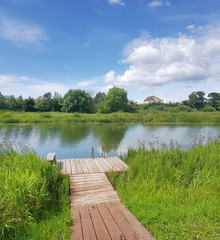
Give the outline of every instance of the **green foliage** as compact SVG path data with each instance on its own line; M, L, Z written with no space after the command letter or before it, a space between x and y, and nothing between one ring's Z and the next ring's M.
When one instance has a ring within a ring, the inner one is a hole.
M106 98L106 103L105 101L106 107L109 111L109 112L126 111L128 103L127 94L127 93L124 89L116 88L118 87L114 87L109 90L107 95Z
M183 104L179 104L181 105L177 105L179 106L177 107L179 111L187 112L191 112L192 111L192 107L191 109L190 107Z
M70 89L65 95L63 101L63 106L62 111L65 112L73 112L86 113L90 112L92 100L89 94L82 90L76 90Z
M201 112L192 110L192 112L186 112L180 111L176 112L172 112L171 109L176 109L175 107L173 108L165 108L168 110L159 111L151 108L146 110L141 109L136 113L129 113L119 112L115 115L109 114L108 113L102 114L87 114L83 113L74 115L71 113L61 113L57 112L39 113L30 113L6 111L4 110L0 111L0 123L30 123L63 122L101 122L105 123L112 122L119 122L123 123L125 122L129 123L140 122L147 122L157 123L161 122L166 123L220 123L220 112L218 111L210 113L205 112ZM100 103L100 105L105 106L105 104ZM106 110L104 109L102 113Z
M196 91L198 92L193 92L188 96L189 98L187 105L192 108L196 108L197 110L201 110L206 105L206 101L205 94L203 91Z
M208 96L209 100L208 98L208 103L209 103L211 107L216 108L214 109L218 110L220 106L220 93L212 92L213 93L209 93Z
M200 110L203 112L216 112L216 109L214 107L210 106L206 105L208 106L206 106L202 109Z
M35 102L33 98L29 97L29 98L24 100L24 103L23 108L25 112L31 112L35 111Z
M0 187L0 239L58 239L59 235L64 235L68 240L69 234L70 215L68 207L68 195L69 183L68 178L64 176L60 173L59 168L46 161L38 156L32 151L28 151L23 148L19 150L19 152L7 148L0 151L0 180L1 178ZM65 222L62 223L59 221L60 226L57 224L59 217ZM65 232L60 233L60 229ZM2 143L1 147L5 145Z
M126 155L121 157L129 166L129 171L119 176L114 174L110 175L111 182L113 183L122 200L128 208L154 236L157 240L168 239L177 239L181 240L200 239L219 239L220 205L220 177L219 173L220 163L220 141L213 142L208 142L205 146L199 145L187 151L172 148L159 150L154 148L149 149L141 146L136 150L130 149Z

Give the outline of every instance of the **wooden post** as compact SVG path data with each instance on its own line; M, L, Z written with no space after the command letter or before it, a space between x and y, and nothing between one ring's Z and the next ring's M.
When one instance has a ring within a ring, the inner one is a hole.
M47 160L54 164L56 164L56 154L54 153L48 153L47 158Z

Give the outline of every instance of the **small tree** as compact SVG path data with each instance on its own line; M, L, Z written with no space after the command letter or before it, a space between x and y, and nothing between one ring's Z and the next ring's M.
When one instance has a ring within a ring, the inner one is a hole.
M206 98L204 97L205 95L206 94L202 91L198 91L196 92L192 92L189 96L188 104L187 105L192 108L196 108L197 110L201 110L206 104Z
M91 106L92 100L90 95L83 90L77 89L79 90L75 90L71 89L64 95L63 102L63 104L62 111L67 112L75 112L86 113L91 112Z
M24 111L28 112L32 112L35 111L35 102L33 98L29 97L29 98L24 100L24 104L23 107Z
M106 97L106 104L107 110L108 108L110 112L125 111L126 111L128 105L127 92L123 89L115 87L111 88L113 89L110 89Z
M208 96L209 99L208 100L209 105L214 108L217 109L218 109L220 101L220 94L215 92L211 92L213 93L209 93Z

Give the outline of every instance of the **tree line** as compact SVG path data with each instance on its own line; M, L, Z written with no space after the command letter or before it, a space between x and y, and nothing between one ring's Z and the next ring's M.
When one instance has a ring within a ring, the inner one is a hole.
M180 103L162 103L140 104L128 100L127 93L124 89L114 87L109 90L107 94L100 92L93 97L88 93L84 90L76 89L77 90L71 89L62 97L59 93L56 92L52 95L51 91L46 93L41 97L35 99L31 97L25 99L21 96L16 98L12 96L6 101L0 93L0 109L5 109L14 111L39 112L48 112L52 111L61 112L65 112L72 113L70 112L89 113L110 113L119 111L126 112L136 112L145 109L153 108L158 110L171 109L176 109L176 110L189 112L194 110L211 112L212 111L220 111L220 93L213 92L208 94L208 98L205 98L205 93L201 91L193 92L188 96L188 100L186 100Z

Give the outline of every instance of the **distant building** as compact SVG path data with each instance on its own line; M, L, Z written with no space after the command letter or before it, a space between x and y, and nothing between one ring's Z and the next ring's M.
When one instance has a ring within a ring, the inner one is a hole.
M2 95L1 91L0 93L0 97L5 101L8 101L10 99L11 95Z
M34 101L40 101L44 99L42 96L40 96Z
M160 99L154 96L150 96L144 100L144 104L155 103L163 103L163 100Z

